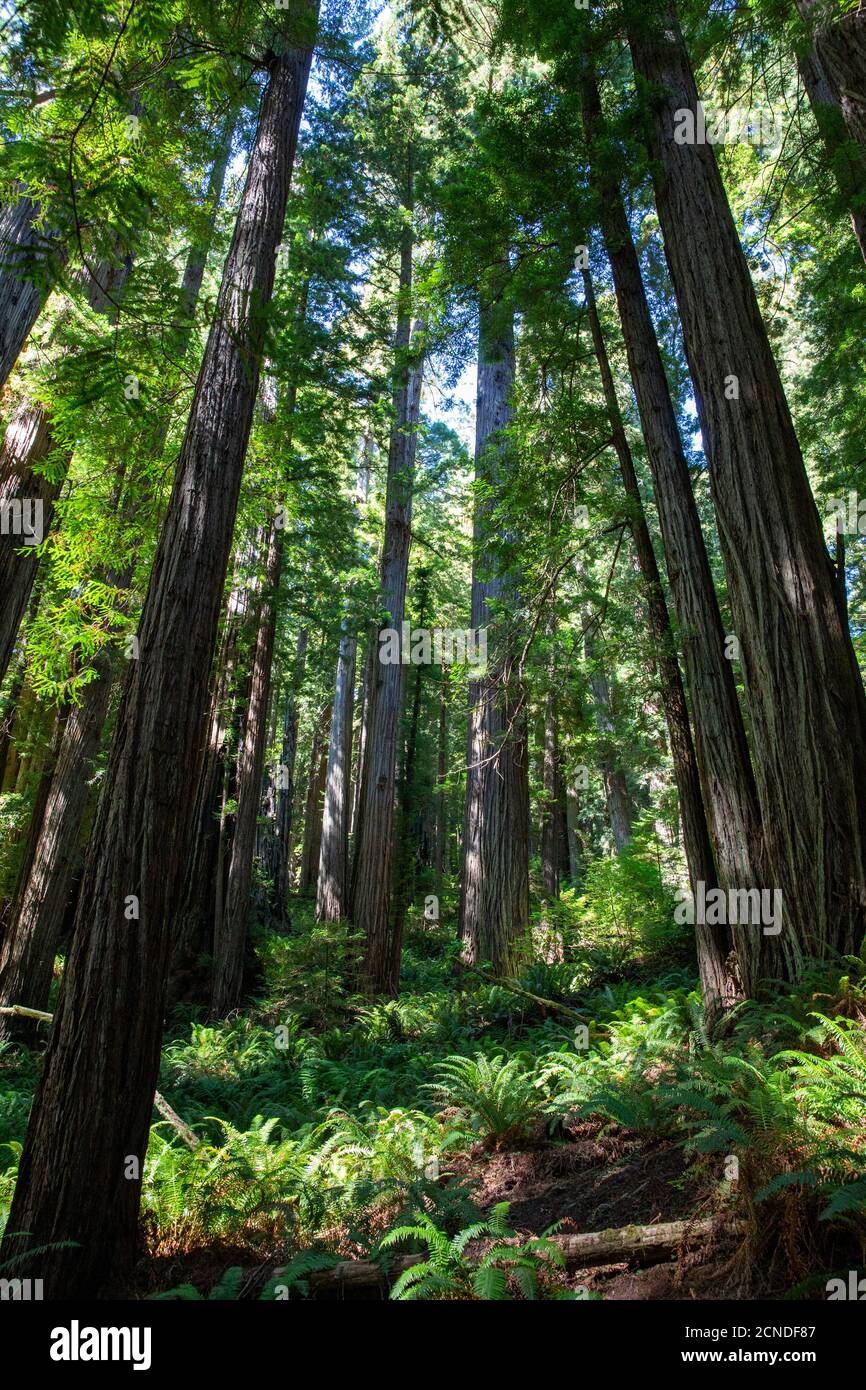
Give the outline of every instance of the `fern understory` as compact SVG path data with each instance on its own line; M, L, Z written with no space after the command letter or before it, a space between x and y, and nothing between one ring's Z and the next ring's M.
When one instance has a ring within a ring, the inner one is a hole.
M193 1149L155 1112L143 1182L143 1252L132 1291L135 1296L215 1299L304 1297L337 1260L423 1257L391 1279L391 1298L498 1299L586 1297L580 1278L567 1271L550 1229L516 1229L505 1202L481 1204L486 1165L513 1152L547 1155L568 1148L587 1127L603 1141L676 1145L697 1198L689 1215L739 1218L746 1233L715 1256L714 1296L822 1296L827 1278L866 1255L866 970L854 958L812 969L796 989L768 986L764 1001L738 1007L715 1040L707 1037L685 929L672 928L668 900L639 868L577 894L568 892L537 926L538 953L516 981L523 994L460 967L452 931L410 918L400 999L372 1002L352 992L359 943L346 927L317 927L309 903L294 901L289 933L259 931L256 942L265 985L243 1014L213 1025L191 1004L176 1007L164 1046L159 1089L201 1142ZM0 1221L7 1215L41 1051L6 1045L0 1051Z

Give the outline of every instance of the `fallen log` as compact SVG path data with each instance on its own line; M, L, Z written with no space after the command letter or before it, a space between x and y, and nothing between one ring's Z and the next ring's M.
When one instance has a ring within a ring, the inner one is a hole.
M577 1235L556 1235L548 1239L563 1253L567 1266L580 1269L632 1261L642 1264L658 1263L675 1254L684 1243L707 1240L714 1235L736 1235L744 1229L744 1222L737 1220L720 1221L714 1217L691 1221L685 1220L646 1226L630 1226ZM344 1261L328 1270L314 1272L309 1277L311 1292L369 1287L392 1282L407 1269L426 1260L424 1253L390 1257L387 1268L373 1261ZM479 1242L468 1248L481 1252L486 1248L487 1242ZM280 1271L275 1269L273 1277L278 1279Z
M478 967L463 964L462 968L465 972L474 974L489 984L497 986L519 997L525 998L546 1010L561 1013L580 1022L586 1022L586 1014L560 1002L548 999L531 992L509 979L491 976Z

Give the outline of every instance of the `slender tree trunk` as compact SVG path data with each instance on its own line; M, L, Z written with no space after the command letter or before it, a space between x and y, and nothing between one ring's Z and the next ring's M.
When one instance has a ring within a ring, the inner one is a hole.
M549 902L558 898L560 894L559 868L560 860L558 807L558 765L559 761L556 693L553 684L555 677L554 664L552 659L549 673L550 679L545 698L543 736L542 801L540 848L543 899ZM550 637L554 639L555 629L551 628Z
M469 965L488 960L498 975L515 973L523 958L529 925L529 804L527 735L523 695L516 682L509 636L498 631L492 644L488 635L488 673L470 683L460 919L463 958ZM480 314L475 455L476 478L495 488L507 470L507 441L503 434L512 419L511 397L515 370L513 322L500 327L484 304ZM476 509L472 589L472 628L486 628L494 608L511 595L507 577L496 573L494 559L489 550L490 508L482 505Z
M304 831L298 889L299 896L312 896L317 888L323 822L324 802L328 762L328 738L332 717L332 707L330 703L322 709L313 734L306 794L304 820Z
M583 271L583 278L590 325L623 483L629 501L631 530L646 594L650 628L655 643L661 698L667 727L682 822L687 866L693 894L701 881L707 889L718 886L697 761L673 633L632 456L628 443L598 313L590 271ZM727 964L732 950L731 932L723 925L696 924L697 954L706 1015L711 1027L718 1015L738 999L738 987L734 973Z
M398 795L397 840L395 860L392 925L391 929L392 977L398 979L403 936L407 912L414 894L415 875L418 856L418 838L417 799L415 787L417 753L422 693L423 666L419 663L414 667L412 700L407 733L405 754ZM429 570L420 567L417 577L418 629L427 629L429 592Z
M364 777L367 764L366 756L373 711L377 690L378 671L379 631L378 625L374 622L368 626L363 665L364 669L361 693L361 713L359 722L357 755L354 761L354 785L351 829L353 866L350 887L350 906L352 888L356 874L358 853L362 837L360 831L365 800Z
M580 845L579 840L579 812L577 796L575 790L570 788L566 792L566 811L567 819L566 823L569 869L572 885L577 887L580 881L581 873Z
M677 144L672 136L676 110L697 110L698 93L676 16L669 8L659 31L653 26L630 35L635 69L654 92L652 149L658 209L697 402L730 597L742 655L746 697L751 718L758 790L776 890L783 892L782 934L771 937L774 967L796 976L804 957L859 950L866 918L866 698L791 416L711 145Z
M289 847L291 838L295 788L295 772L297 753L298 715L297 700L304 672L309 630L302 628L297 638L293 681L287 693L284 706L282 752L277 813L275 870L274 877L276 908L280 921L285 922L289 889Z
M40 1253L38 1271L50 1298L92 1295L133 1252L144 1158L158 1069L172 921L179 895L195 809L196 771L207 706L208 683L244 461L257 390L267 305L273 289L275 253L281 232L310 63L312 34L305 31L299 47L272 58L255 142L215 315L197 384L140 626L140 653L127 682L82 883L76 928L44 1066L27 1133L3 1256L67 1239L77 1246Z
M670 391L618 182L602 170L594 179L633 386L646 445L693 714L694 743L717 874L722 888L770 887L755 781L731 663L727 658L724 628ZM761 974L762 942L755 934L739 933L734 941L747 994L754 993ZM602 134L601 107L595 78L585 74L583 93L585 126L590 143Z
M609 819L616 849L619 854L632 839L633 831L634 809L617 747L617 736L610 685L593 635L591 615L587 609L584 615L584 634L585 656L590 668L589 680L595 718L600 736L599 753Z
M318 878L316 915L318 921L338 921L348 917L348 824L350 805L351 766L356 640L348 631L344 631L340 641L328 753Z
M448 723L447 680L443 669L439 708L437 748L436 807L436 830L434 868L434 886L437 897L441 897L445 871L450 872L448 849L448 810L447 787L448 763Z

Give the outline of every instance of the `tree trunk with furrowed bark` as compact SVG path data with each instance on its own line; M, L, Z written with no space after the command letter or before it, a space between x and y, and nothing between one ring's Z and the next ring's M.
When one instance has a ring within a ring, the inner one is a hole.
M652 476L667 569L682 648L687 687L692 706L695 749L718 879L723 887L769 887L756 785L732 668L725 652L725 633L675 411L649 307L638 260L617 177L595 157L594 142L604 134L599 94L593 73L585 71L583 83L584 122L592 153L593 175L605 245L611 267L628 362ZM762 943L754 933L732 941L740 958L740 973L749 994L753 992L761 975ZM727 954L727 937L717 948Z
M376 689L370 692L369 722L365 740L363 778L353 869L352 908L354 925L367 936L361 982L368 993L396 993L399 985L399 961L395 961L391 927L391 905L398 737L406 670L400 637L400 662L384 664L379 659L379 642L370 657L370 670ZM380 573L382 609L388 614L387 626L399 633L404 619L410 544L416 448L423 368L423 325L417 324L413 336L411 322L414 180L412 147L407 150L406 186L403 204L406 218L402 235L400 278L395 345L396 372L386 488L385 527Z
M75 1248L52 1248L37 1257L49 1299L91 1295L133 1254L143 1166L157 1078L173 917L180 896L195 807L196 775L207 708L209 678L240 487L258 384L265 326L310 64L317 11L308 7L303 28L279 56L271 56L257 131L216 309L196 388L139 630L139 652L124 693L81 888L78 919L41 1080L28 1128L3 1258L58 1241L75 1241Z
M224 910L215 934L211 1015L220 1018L241 1004L253 861L267 733L267 724L276 624L277 592L281 575L283 536L276 522L272 522L268 543L265 576L265 591L262 595L250 683L250 692L237 766L237 807Z
M674 637L633 459L626 435L599 316L590 271L584 270L583 278L591 331L625 492L629 502L629 520L640 570L644 583L651 632L657 647L660 694L667 727L680 810L686 859L693 893L698 882L716 887L716 872L691 727ZM728 963L731 951L730 933L721 925L696 924L696 943L705 1012L711 1022L738 998L738 983Z
M316 916L318 921L338 921L348 917L348 827L350 807L351 766L356 639L345 630L340 640L328 752L317 892Z
M514 656L508 635L500 631L488 635L488 671L470 683L460 920L463 959L470 965L489 960L497 975L515 974L524 956L529 924L529 800L527 732L523 694L514 672ZM507 442L503 433L511 421L515 361L513 322L497 323L483 304L480 313L475 456L476 477L495 487L508 465ZM508 577L498 572L490 547L490 506L479 505L476 510L472 589L472 625L476 632L490 623L492 610L512 588Z
M753 739L755 773L774 888L783 892L782 934L767 937L773 972L796 976L805 957L859 951L866 925L866 697L790 412L711 144L678 144L673 135L677 110L697 111L698 92L675 11L666 5L660 15L644 15L632 25L630 40L636 72L650 102L648 137L653 160L656 200L695 393L733 614L740 647Z

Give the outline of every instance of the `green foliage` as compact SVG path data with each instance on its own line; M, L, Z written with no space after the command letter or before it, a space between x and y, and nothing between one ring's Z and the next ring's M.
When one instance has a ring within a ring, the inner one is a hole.
M564 1269L565 1261L562 1253L550 1239L558 1227L550 1227L542 1236L519 1243L507 1224L509 1202L496 1203L487 1220L475 1222L449 1237L427 1213L422 1213L413 1224L396 1226L383 1237L379 1247L384 1251L408 1242L426 1244L428 1257L402 1272L391 1290L391 1298L400 1301L424 1299L464 1299L484 1301L533 1300L539 1298L574 1298L578 1296L553 1282L557 1272ZM474 1255L468 1247L481 1240L493 1242L483 1253Z
M476 1053L474 1057L451 1056L436 1067L437 1081L424 1088L432 1098L455 1111L458 1120L468 1127L468 1135L500 1143L530 1135L537 1124L541 1109L541 1098L532 1072L527 1070L519 1057L492 1056Z

